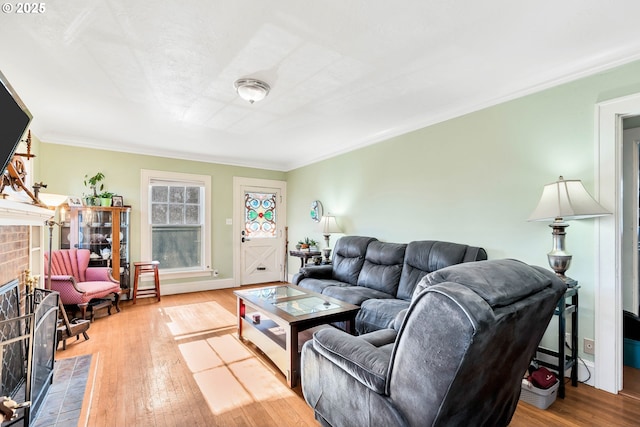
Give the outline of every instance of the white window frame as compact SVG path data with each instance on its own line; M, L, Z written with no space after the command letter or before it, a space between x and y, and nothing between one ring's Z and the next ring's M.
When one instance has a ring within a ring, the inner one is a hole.
M211 272L211 241L212 237L211 220L211 176L164 171L141 169L140 198L141 204L140 213L140 252L141 260L152 260L152 227L150 213L150 192L151 183L156 180L162 180L178 182L187 185L195 184L204 185L204 209L202 245L202 268L194 270L193 268L183 270L173 269L164 272L160 264L160 275L164 278L184 278L210 276Z

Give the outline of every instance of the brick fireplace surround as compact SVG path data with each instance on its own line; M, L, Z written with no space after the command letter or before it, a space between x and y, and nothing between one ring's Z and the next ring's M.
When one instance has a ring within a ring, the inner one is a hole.
M33 275L43 275L44 252L48 250L46 234L48 238L48 230L44 222L51 218L56 212L25 202L0 199L0 286L16 278L21 278L25 270L29 269ZM39 286L44 286L44 278L40 276ZM21 295L25 294L22 282L21 284Z
M0 285L4 284L12 280L21 276L25 270L30 268L29 261L29 255L30 227L23 225L0 225ZM22 282L21 284L20 295L25 294Z

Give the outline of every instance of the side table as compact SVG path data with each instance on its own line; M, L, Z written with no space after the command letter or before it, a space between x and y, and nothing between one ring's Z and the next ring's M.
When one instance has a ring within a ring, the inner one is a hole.
M558 373L559 386L558 389L558 395L561 399L565 397L565 385L564 376L567 369L571 369L570 377L572 386L576 387L578 384L578 367L577 363L578 345L578 291L579 287L578 282L569 278L566 282L568 287L564 295L560 299L554 312L554 316L558 316L558 350L556 351L542 347L538 347L538 352L552 356L558 359L556 364L538 360L539 364L552 369ZM568 314L569 315L571 327L570 352L566 355L565 348L566 324Z
M312 259L316 257L320 257L322 252L318 251L294 251L292 250L288 252L290 256L299 257L301 260L301 268L305 267L306 266L309 259Z

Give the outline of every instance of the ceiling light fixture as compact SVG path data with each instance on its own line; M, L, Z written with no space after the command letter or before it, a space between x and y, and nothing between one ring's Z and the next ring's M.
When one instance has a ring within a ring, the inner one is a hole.
M270 90L270 86L266 83L260 80L248 78L243 78L235 81L234 86L239 96L252 104L255 102L260 101L266 97Z

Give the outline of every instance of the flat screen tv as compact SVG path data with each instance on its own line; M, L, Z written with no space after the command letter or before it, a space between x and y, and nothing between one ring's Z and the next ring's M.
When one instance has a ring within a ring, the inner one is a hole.
M0 71L0 162L3 162L1 171L3 174L13 156L22 136L28 127L32 118L31 114L3 74Z

